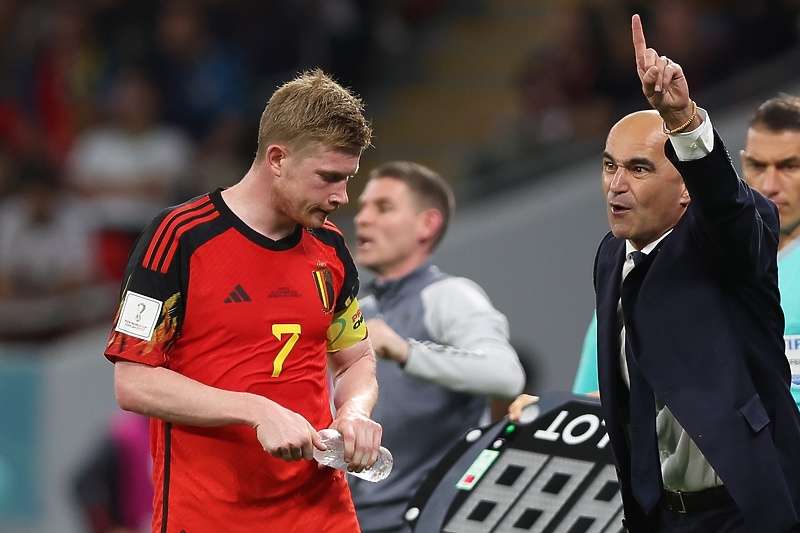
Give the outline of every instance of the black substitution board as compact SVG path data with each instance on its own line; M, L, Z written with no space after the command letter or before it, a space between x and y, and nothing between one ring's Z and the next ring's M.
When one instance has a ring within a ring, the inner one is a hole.
M616 533L622 531L622 505L609 442L597 400L557 391L543 395L538 402L527 407L520 422L512 423L505 420L490 426L475 429L465 434L429 475L409 503L404 517L415 533L521 533L528 532L559 533Z

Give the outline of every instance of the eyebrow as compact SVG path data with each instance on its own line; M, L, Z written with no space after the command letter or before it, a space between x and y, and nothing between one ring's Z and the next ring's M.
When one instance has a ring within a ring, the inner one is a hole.
M760 161L760 160L752 156L745 151L743 150L742 149L741 153L744 158L744 159L749 160L756 161Z
M390 204L394 201L392 196L384 195L386 196L381 196L372 199L368 202L370 203L378 205L386 204ZM357 201L362 205L368 203L363 199L363 194L359 196Z
M322 170L317 173L321 176L325 178L330 178L338 180L348 180L354 176L354 174L345 174L340 172L324 170Z
M780 160L774 163L776 167L777 166L786 165L784 164L793 163L800 164L800 156L791 156ZM771 164L763 160L752 156L744 152L744 159L751 163L765 165Z
M621 165L625 167L638 166L643 166L647 167L651 169L655 169L656 165L653 161L648 158L642 157L635 157L623 162L625 164ZM603 154L603 159L608 159L612 161L617 162L615 158L609 153L604 151Z

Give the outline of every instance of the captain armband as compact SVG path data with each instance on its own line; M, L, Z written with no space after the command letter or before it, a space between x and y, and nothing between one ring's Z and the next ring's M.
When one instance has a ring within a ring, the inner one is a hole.
M355 297L346 308L335 316L327 333L327 347L328 351L337 351L353 345L365 339L367 335L367 331L362 313Z

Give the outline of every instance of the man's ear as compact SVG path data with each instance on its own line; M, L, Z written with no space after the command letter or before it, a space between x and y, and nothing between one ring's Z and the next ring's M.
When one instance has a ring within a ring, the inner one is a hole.
M690 195L688 190L684 185L682 193L679 202L682 207L685 208L689 205L690 201Z
M439 232L444 221L444 218L441 212L436 209L430 208L425 210L421 214L421 232L419 237L422 242L432 241Z
M272 144L267 148L265 160L275 176L280 176L283 170L283 165L287 155L287 151L285 146Z

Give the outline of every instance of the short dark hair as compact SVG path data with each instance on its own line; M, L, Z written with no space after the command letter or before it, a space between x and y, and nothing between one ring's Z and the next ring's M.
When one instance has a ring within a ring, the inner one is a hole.
M398 160L384 163L373 169L369 175L369 179L384 178L391 178L399 180L405 183L413 195L419 207L425 209L434 208L442 214L443 222L433 242L432 249L436 248L444 236L455 209L455 197L451 186L438 173L427 167L416 162Z
M766 101L759 106L754 113L749 123L749 127L754 128L762 127L773 132L779 132L787 130L794 131L800 131L800 97L795 96L784 93L780 93L779 95Z

